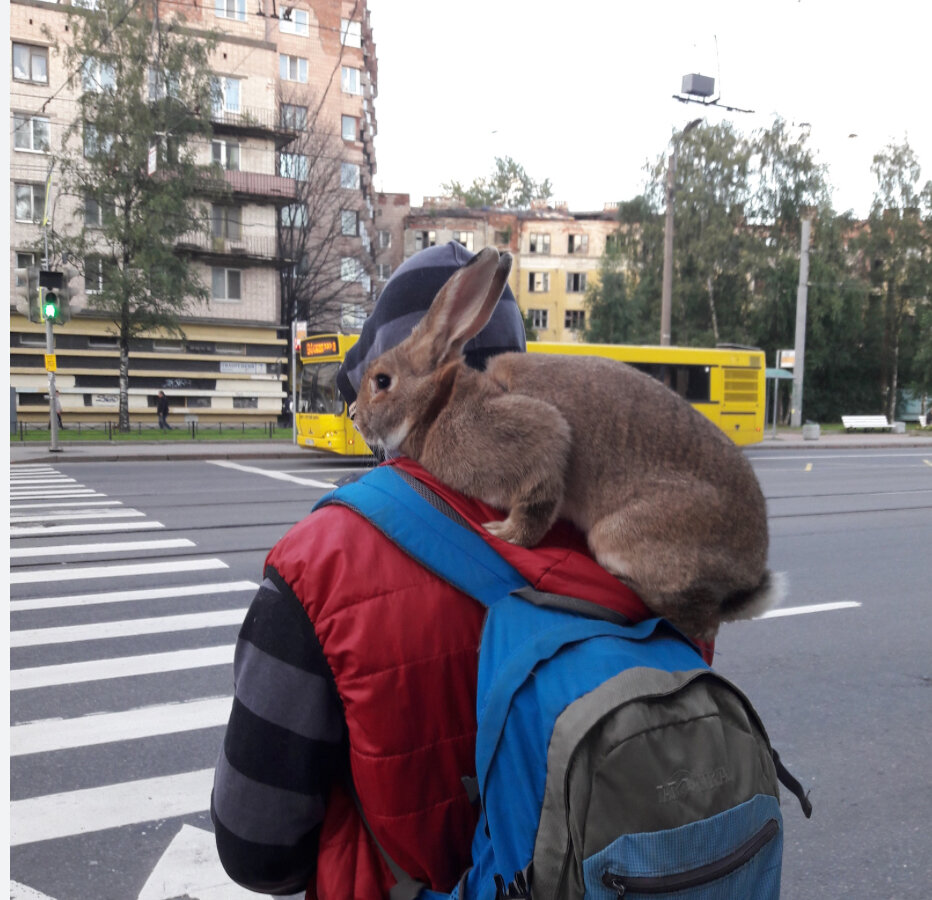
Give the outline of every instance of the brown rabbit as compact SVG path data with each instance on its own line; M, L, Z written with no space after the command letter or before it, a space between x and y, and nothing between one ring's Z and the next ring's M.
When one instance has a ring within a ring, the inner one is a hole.
M585 533L595 560L637 591L649 608L695 638L711 639L722 621L755 616L776 601L779 581L766 567L768 536L764 497L749 462L729 438L678 395L653 378L619 362L602 358L509 353L493 357L483 373L466 366L462 346L484 327L501 295L511 267L512 257L487 247L449 278L410 337L372 362L362 379L355 407L355 424L368 445L415 458L436 477L465 494L509 512L504 521L484 525L498 538L529 547L540 541L558 516L571 520Z

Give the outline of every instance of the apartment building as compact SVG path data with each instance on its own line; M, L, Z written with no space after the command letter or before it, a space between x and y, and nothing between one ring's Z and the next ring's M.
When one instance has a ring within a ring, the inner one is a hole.
M618 229L617 206L608 203L602 211L572 213L563 205L548 206L541 204L527 210L466 209L452 206L447 198L425 198L424 206L411 209L404 218L404 259L423 248L456 240L475 252L489 245L513 253L514 262L509 282L522 310L541 341L578 341L585 326L585 296L587 288L598 276L599 261L605 250L606 242Z
M218 30L220 39L209 60L216 80L212 139L196 149L201 161L218 165L229 189L221 198L210 198L210 234L193 231L180 239L177 252L189 254L211 296L208 304L190 304L180 319L184 336L153 333L139 337L130 352L130 413L132 422L155 421L154 399L160 389L169 397L173 417L196 416L201 421L269 421L280 415L288 376L287 326L306 309L286 287L313 266L323 269L319 253L312 262L307 245L291 239L308 221L318 222L321 188L307 183L314 166L329 163L337 173L327 203L336 221L328 301L318 312L322 329L360 324L371 304L372 246L375 212L373 186L377 64L366 4L352 0L311 0L285 7L263 0L219 0L215 3L177 0L164 6L166 16L180 13L194 31ZM49 229L93 228L100 211L82 198L65 196L53 164L77 108L77 96L67 84L63 51L72 37L65 5L39 0L11 0L10 37L12 49L10 175L14 200L10 227L11 281L10 362L18 418L41 422L48 416L48 383L44 365L45 325L30 322L19 268L43 264L43 211L48 198ZM114 325L87 300L100 288L99 279L71 279L72 321L54 328L57 357L56 386L61 395L65 423L115 420L118 401L118 348ZM95 0L81 0L87 15L95 15ZM64 152L82 154L80 143Z

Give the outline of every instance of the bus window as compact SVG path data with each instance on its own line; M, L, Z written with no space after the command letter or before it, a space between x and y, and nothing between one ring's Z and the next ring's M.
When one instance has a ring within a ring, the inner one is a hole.
M302 374L298 412L339 415L344 412L344 404L336 385L336 379L339 368L339 362L319 363L304 366Z
M711 390L710 367L701 365L685 365L638 363L630 363L636 368L652 376L690 402L711 402Z

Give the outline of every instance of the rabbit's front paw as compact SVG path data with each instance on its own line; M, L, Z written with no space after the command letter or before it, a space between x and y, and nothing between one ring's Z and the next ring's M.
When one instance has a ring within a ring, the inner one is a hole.
M507 542L520 545L524 543L522 540L522 530L510 516L502 521L493 521L485 523L483 526L489 533L498 538Z

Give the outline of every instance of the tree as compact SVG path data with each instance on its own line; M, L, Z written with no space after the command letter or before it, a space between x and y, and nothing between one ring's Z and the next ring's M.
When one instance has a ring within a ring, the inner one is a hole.
M903 382L921 390L927 390L929 382L925 374L927 346L932 334L929 330L932 287L932 181L922 185L918 158L905 139L902 144L891 143L874 156L872 168L877 184L869 218L860 245L869 274L873 302L878 306L882 320L881 372L878 402L891 420L895 416L898 390Z
M488 178L477 178L466 188L458 180L442 184L442 189L454 200L470 208L490 207L508 209L525 209L530 207L533 201L546 201L552 197L552 187L549 178L540 183L531 178L522 166L510 157L496 157L494 170Z
M278 222L278 244L285 264L281 271L282 324L297 320L307 321L309 330L332 328L334 321L339 321L342 304L358 293L358 282L366 282L371 276L371 258L367 255L360 259L357 245L360 236L367 241L367 233L360 220L365 211L362 193L352 181L358 177L358 166L345 169L341 156L342 142L337 139L334 128L321 119L321 105L311 93L292 93L279 98L285 124L295 129L297 136L280 154L279 172L295 181L294 202L284 208Z
M110 317L119 345L119 430L128 431L129 350L136 335L155 329L180 334L179 317L190 304L210 297L190 259L176 248L183 234L199 231L207 236L210 217L200 197L222 194L225 184L211 167L197 162L197 147L210 138L213 82L207 56L215 41L209 36L194 36L177 18L165 21L157 0L100 0L92 10L73 7L68 18L75 38L64 54L69 84L78 94L76 119L66 128L60 158L62 191L76 202L75 224L54 237L57 251L71 259L84 277L89 307ZM157 155L156 172L148 174L149 152L154 145Z

